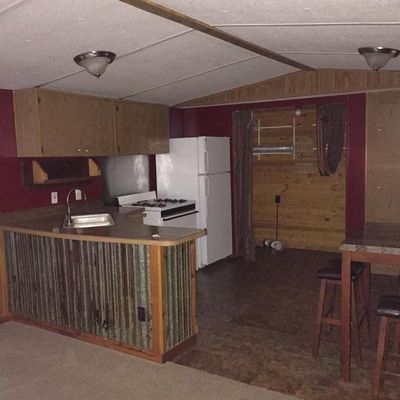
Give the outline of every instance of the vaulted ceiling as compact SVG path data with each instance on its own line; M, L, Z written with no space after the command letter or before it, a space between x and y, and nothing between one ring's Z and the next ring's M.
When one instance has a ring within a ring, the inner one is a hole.
M294 72L296 68L273 60L137 8L118 0L0 0L0 89L16 89L37 86L53 89L140 101L162 103L172 105L203 96ZM396 0L285 0L262 1L258 0L157 0L156 3L196 19L233 35L313 68L367 69L365 61L357 52L358 47L373 46L400 47L400 3ZM96 79L73 62L74 55L91 50L109 50L117 53L117 58L100 79ZM400 70L400 57L390 61L385 69Z

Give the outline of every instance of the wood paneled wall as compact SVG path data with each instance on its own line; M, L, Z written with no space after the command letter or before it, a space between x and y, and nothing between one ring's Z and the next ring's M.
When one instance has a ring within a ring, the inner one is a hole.
M384 91L367 94L367 130L366 185L366 222L378 223L383 224L398 233L400 227L400 158L399 154L400 144L400 90L396 91ZM387 274L396 275L400 273L400 267L389 267L379 264L373 264L373 272Z
M235 104L249 102L257 102L278 99L284 99L300 97L308 97L332 94L364 92L366 91L383 89L400 88L400 71L394 71L350 70L320 69L315 71L300 71L253 84L229 90L212 95L196 99L177 105L177 107L195 107L226 104Z
M318 171L316 145L316 112L315 107L308 107L303 109L303 114L295 118L296 132L296 159L287 154L254 156L254 177L253 215L257 244L261 243L263 239L275 239L275 220L276 214L275 195L281 195L281 203L279 207L279 226L278 239L283 242L283 247L338 251L339 246L345 235L345 156L342 160L336 174L330 177L321 177ZM262 110L253 112L255 120L260 120L261 125L291 125L294 117L294 107L288 109ZM263 131L262 143L285 145L291 143L292 130L285 128Z
M381 92L369 93L367 97L367 151L366 208L366 222L394 223L400 223L400 157L399 153L400 145L400 91L385 91Z

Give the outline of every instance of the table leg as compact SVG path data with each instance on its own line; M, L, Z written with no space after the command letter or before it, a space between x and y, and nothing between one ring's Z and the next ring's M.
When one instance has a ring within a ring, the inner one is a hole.
M350 381L351 365L351 253L344 251L342 253L342 282L341 286L342 291L341 300L341 338L340 361L340 376L343 381Z
M370 320L371 302L370 298L371 288L371 263L367 263L366 268L365 275L366 283L365 287L366 291L366 300L367 314L367 318L368 338L369 342L371 341L370 324Z

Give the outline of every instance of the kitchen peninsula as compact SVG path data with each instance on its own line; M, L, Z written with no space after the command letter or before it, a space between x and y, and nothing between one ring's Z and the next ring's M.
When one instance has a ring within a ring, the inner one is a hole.
M193 341L197 333L195 291L195 239L205 235L205 230L148 226L130 222L126 213L120 213L118 208L109 207L103 211L111 214L116 225L81 229L62 228L63 214L18 219L3 217L0 221L0 315L1 320L12 319L29 323L97 344L160 362L164 361L181 348Z

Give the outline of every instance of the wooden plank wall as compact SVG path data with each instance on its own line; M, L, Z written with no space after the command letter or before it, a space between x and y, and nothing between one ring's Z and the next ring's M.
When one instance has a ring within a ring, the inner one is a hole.
M382 92L367 93L367 156L366 161L367 165L366 190L366 222L400 223L400 159L399 155L400 143L400 91L388 91Z
M398 231L400 222L400 159L399 155L400 141L400 91L382 91L367 94L367 132L366 183L366 222L389 224ZM388 267L378 264L373 266L373 272L396 275L400 273L400 267Z
M323 69L319 69L315 71L299 71L242 87L232 89L182 103L177 105L177 107L198 107L208 105L235 104L246 102L257 102L278 99L284 99L300 97L312 97L322 95L328 95L344 93L352 93L363 92L371 90L390 89L400 87L400 71L394 71L350 70Z
M296 116L296 160L290 155L272 155L254 156L254 176L253 217L257 243L261 245L262 239L275 239L275 195L280 194L282 203L279 207L279 238L285 247L337 251L345 233L345 156L342 160L336 174L330 177L321 177L318 171L316 153L316 108L304 108L302 116ZM288 125L292 124L295 109L289 109L261 110L253 113L254 118L261 121L261 125ZM262 136L262 144L272 144L285 145L291 143L292 130L286 128L263 131ZM253 140L257 140L255 131Z

